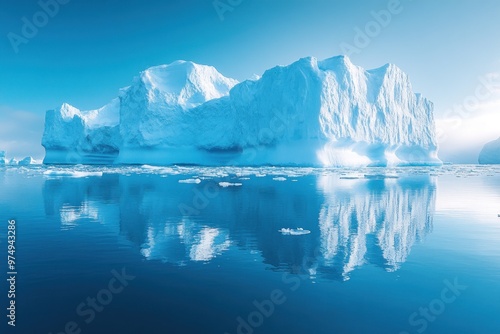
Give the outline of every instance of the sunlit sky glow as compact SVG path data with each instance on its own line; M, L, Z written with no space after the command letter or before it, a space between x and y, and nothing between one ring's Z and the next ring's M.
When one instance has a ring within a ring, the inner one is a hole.
M391 0L340 1L324 0L309 1L299 0L242 0L241 4L224 13L223 21L210 0L163 1L115 0L72 0L59 8L59 12L26 43L19 45L19 53L15 52L8 37L9 33L21 34L23 17L31 18L41 9L36 0L12 1L3 2L0 14L0 72L0 150L6 150L9 157L33 156L40 158L45 154L40 144L45 111L66 102L82 109L98 108L116 97L119 88L129 85L133 77L148 67L184 59L215 66L222 74L242 81L275 65L286 65L303 56L314 56L321 59L344 53L343 43L354 44L357 26L363 31L368 23L374 20L373 13L388 9ZM353 63L370 69L389 62L398 65L410 76L414 89L434 102L438 127L447 134L441 137L441 156L443 160L457 162L476 162L479 151L484 143L500 137L499 121L500 89L494 91L462 119L459 127L445 118L446 111L463 104L482 84L480 78L500 74L500 2L493 0L471 1L441 0L401 0L399 13L391 15L390 20L356 53L350 55Z

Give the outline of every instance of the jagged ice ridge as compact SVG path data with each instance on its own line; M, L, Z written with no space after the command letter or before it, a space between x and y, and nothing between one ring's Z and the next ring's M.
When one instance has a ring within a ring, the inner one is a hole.
M395 65L389 64L370 71L353 65L347 57L339 56L321 61L311 57L301 59L291 65L275 67L267 71L259 79L240 82L225 77L213 67L182 61L147 69L134 79L131 86L121 90L120 96L99 110L82 111L67 104L47 112L42 144L46 150L45 163L149 164L156 165L185 164L218 165L376 166L399 165L434 165L442 163L438 158L432 103L420 95L414 93L407 75Z

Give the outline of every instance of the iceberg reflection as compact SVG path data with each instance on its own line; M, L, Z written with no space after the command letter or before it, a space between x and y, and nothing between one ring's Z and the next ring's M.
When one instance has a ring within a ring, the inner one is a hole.
M318 188L325 194L325 201L321 208L319 216L320 240L320 247L324 267L337 267L344 279L348 279L349 275L355 268L367 263L375 264L384 268L388 271L396 271L406 260L413 245L432 230L432 221L436 200L435 191L436 187L434 181L427 176L397 179L367 180L340 180L335 176L319 176L318 181Z
M210 227L204 227L185 218L179 224L171 224L167 223L162 231L155 231L151 226L148 230L147 241L142 245L141 254L148 259L159 260L180 265L185 265L187 260L196 261L209 261L229 248L230 244L229 234L227 230Z
M78 227L91 222L102 223L92 225L97 239L101 228L120 236L134 247L148 260L156 260L177 265L187 265L191 262L208 262L230 250L234 251L231 262L239 257L244 264L246 256L258 256L262 262L275 269L345 281L354 270L365 265L374 265L389 271L398 270L408 257L413 246L432 230L432 222L436 199L436 186L434 178L422 175L394 178L346 178L336 172L322 171L284 182L273 181L273 176L244 178L240 187L221 187L220 182L235 182L236 176L204 178L198 183L179 183L180 180L197 175L105 174L101 177L45 179L44 192L46 214L60 220L60 229L76 231ZM200 209L186 211L179 208L193 203L194 199L204 206ZM206 189L211 189L214 195L204 199L197 198ZM307 231L307 233L281 233L285 231Z

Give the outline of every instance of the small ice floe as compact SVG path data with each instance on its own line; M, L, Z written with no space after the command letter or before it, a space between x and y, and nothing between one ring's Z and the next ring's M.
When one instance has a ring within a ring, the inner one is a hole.
M284 235L304 235L309 234L312 232L308 230L304 230L303 228L298 228L294 229L290 228L283 228L278 231Z
M92 176L96 177L100 177L104 174L101 172L94 172L76 171L52 170L48 170L43 173L47 177L64 177L79 178L92 177Z
M224 188L229 187L233 187L242 186L242 183L237 183L223 182L219 182L219 186Z
M266 177L267 175L268 174L260 173L256 173L255 176L258 177Z
M339 177L340 179L353 180L360 179L364 177L362 174L344 174Z
M273 180L276 181L280 181L282 182L288 180L284 177L274 177Z
M200 182L202 181L198 178L193 178L191 179L186 179L180 180L177 182L181 183L196 184L202 183Z

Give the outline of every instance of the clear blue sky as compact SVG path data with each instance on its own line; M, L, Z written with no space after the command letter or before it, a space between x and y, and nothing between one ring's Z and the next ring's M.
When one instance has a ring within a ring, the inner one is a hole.
M40 145L45 111L67 102L81 109L98 108L116 96L119 88L129 85L133 77L148 67L184 59L215 66L223 75L243 80L278 64L285 65L305 56L325 58L344 53L342 43L353 44L357 27L364 30L367 23L373 20L371 12L387 9L391 0L342 1L328 0L245 0L225 13L222 21L211 0L71 0L60 7L58 13L15 51L9 38L13 33L22 36L23 16L32 21L41 8L36 0L4 0L0 13L0 149L6 149L8 156L34 155L39 158L43 157L43 149ZM408 73L415 89L434 102L438 119L448 109L463 102L481 84L477 77L500 72L500 2L496 0L401 0L400 13L393 14L389 23L370 39L370 43L351 56L353 63L368 68L377 67L389 62L394 63ZM465 118L458 128L455 124L443 144L445 159L459 161L463 152L453 152L457 137L476 115L490 114L492 123L500 112L500 92L496 92ZM500 135L500 126L497 135L487 133L491 140ZM223 3L237 3L239 0L219 0Z

